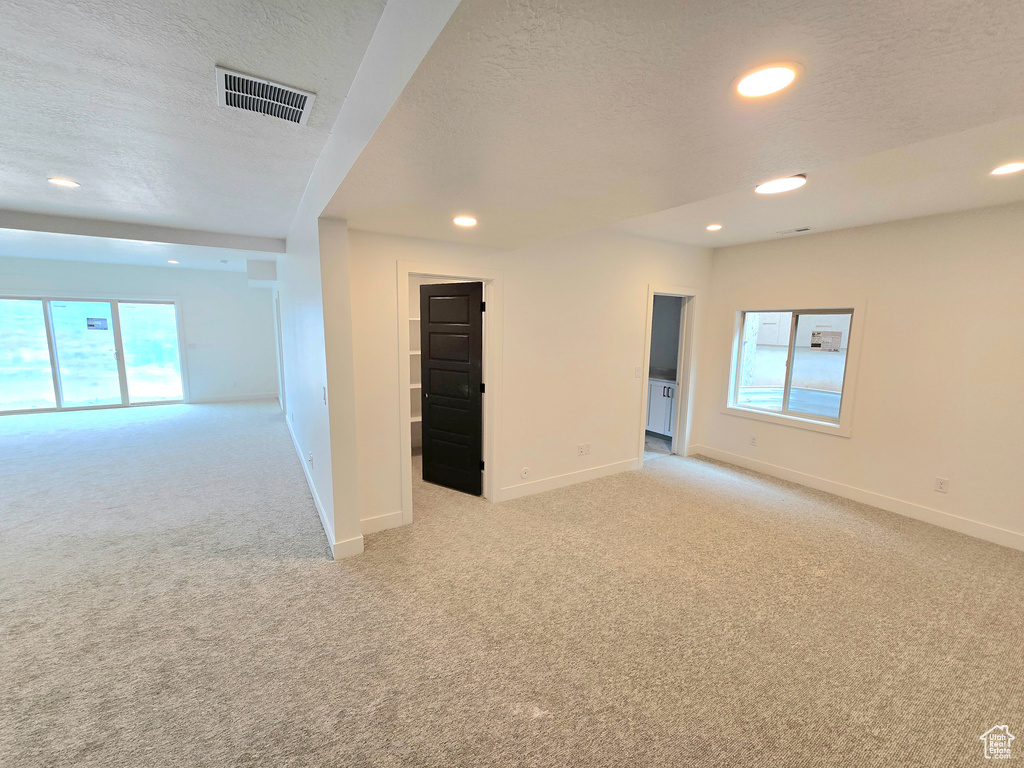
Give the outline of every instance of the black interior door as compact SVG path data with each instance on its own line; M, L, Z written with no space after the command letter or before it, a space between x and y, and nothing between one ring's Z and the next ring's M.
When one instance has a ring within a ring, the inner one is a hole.
M482 359L483 283L426 284L420 287L423 463L423 480L475 495L482 494Z

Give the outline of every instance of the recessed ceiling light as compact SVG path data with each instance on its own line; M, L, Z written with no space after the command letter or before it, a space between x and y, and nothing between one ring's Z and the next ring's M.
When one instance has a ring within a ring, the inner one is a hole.
M722 229L722 224L709 224L706 228L707 231L718 231Z
M52 177L47 179L51 184L62 187L69 188L77 188L81 186L79 183L68 179L56 177Z
M755 187L755 192L761 194L773 194L793 190L803 186L807 180L805 175L801 174L794 176L776 179L760 184Z
M477 223L477 219L471 216L457 216L452 219L454 224L461 227L474 227Z
M991 175L1002 175L1015 173L1024 170L1024 162L1014 162L1000 166L991 171Z
M175 260L168 260L168 262L166 263L173 264L179 264L179 261Z
M736 86L737 92L742 96L753 98L766 96L784 89L794 81L797 75L798 65L790 63L782 63L765 66L748 73L739 80Z

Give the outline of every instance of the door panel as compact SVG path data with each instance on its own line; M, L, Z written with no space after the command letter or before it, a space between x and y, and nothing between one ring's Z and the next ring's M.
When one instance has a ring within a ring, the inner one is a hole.
M430 391L439 396L468 400L470 395L470 380L469 373L440 370L435 368L430 373Z
M80 301L51 301L50 305L54 343L63 407L75 407L122 404L122 397L116 348L113 315L110 302Z
M179 401L183 398L176 311L174 304L166 303L133 303L119 302L118 308L129 400L132 404L146 402Z
M420 287L421 339L421 392L423 447L423 480L475 495L482 494L481 462L482 458L482 313L483 283L456 283L452 284L428 284Z
M26 410L40 408L56 408L56 402L43 303L41 300L3 299L0 303L0 411Z
M470 348L470 340L468 335L455 334L442 332L436 333L430 332L427 348L431 357L436 360L463 362L469 362L471 357Z
M670 403L667 393L666 382L653 380L650 383L648 406L648 424L651 431L660 434L664 434L668 424Z

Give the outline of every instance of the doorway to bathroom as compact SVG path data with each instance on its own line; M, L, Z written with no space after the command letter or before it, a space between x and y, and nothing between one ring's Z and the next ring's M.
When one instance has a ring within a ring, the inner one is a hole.
M652 290L649 295L644 374L645 386L642 420L642 444L640 448L639 464L671 455L686 453L686 422L689 387L689 354L693 295Z

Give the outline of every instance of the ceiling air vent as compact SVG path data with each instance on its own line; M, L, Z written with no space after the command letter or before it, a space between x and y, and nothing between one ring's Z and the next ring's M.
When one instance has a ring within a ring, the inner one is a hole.
M306 124L310 110L315 99L315 94L216 66L218 105L237 108L279 118L301 125Z
M800 227L800 228L778 231L775 233L779 236L789 236L801 234L806 232L811 231L812 227Z

